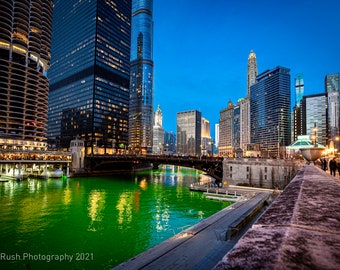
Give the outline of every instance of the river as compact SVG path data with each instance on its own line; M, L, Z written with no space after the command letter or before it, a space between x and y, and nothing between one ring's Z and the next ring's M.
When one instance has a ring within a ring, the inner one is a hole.
M0 269L109 269L130 258L167 239L207 217L228 206L231 203L207 200L202 193L189 191L188 186L193 182L206 180L207 176L194 169L166 165L159 169L142 172L132 175L125 175L106 177L84 177L80 178L39 180L31 179L19 182L15 181L0 183Z

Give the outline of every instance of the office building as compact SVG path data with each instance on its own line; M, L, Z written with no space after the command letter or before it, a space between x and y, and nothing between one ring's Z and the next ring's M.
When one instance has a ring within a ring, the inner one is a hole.
M132 152L145 154L152 152L153 134L152 136L153 126L153 41L153 21L152 17L153 7L153 1L151 0L144 1L138 0L132 0L132 23L131 46L131 60L130 91L129 118L129 148Z
M0 1L0 12L1 16L0 23L0 148L10 150L46 150L46 133L47 125L46 121L48 106L47 104L49 83L46 75L50 65L50 47L52 31L52 19L53 1L47 0L22 0L12 1Z
M302 99L304 95L304 78L302 73L300 73L296 75L295 80L295 103L293 108L291 125L292 129L292 141L296 141L299 135L302 135L301 120L301 111L300 104Z
M239 125L240 131L240 138L239 147L242 149L244 156L247 149L247 145L251 144L250 143L250 99L248 98L242 98L238 100L238 101L240 112L240 121Z
M210 134L210 122L206 118L202 117L201 130L201 154L204 155L209 155L209 156L213 154L213 141Z
M176 147L178 155L201 155L201 117L202 119L201 112L195 110L189 110L191 111L179 112L177 114L177 133L176 137L177 143L177 147Z
M328 128L329 140L336 141L338 145L339 144L340 136L339 130L340 120L340 115L339 111L340 109L340 105L339 98L340 100L339 89L339 73L334 73L336 74L332 74L326 75L325 80L325 92L327 93L328 101Z
M215 142L213 150L214 155L217 151L219 142L219 124L217 124L219 123L215 124Z
M162 124L162 112L159 104L155 113L153 129L153 154L163 154L164 150L164 130Z
M280 154L280 148L284 149L284 146L290 145L291 140L290 117L290 105L291 101L290 90L290 69L279 66L271 70L266 71L256 77L256 83L251 86L250 91L250 112L251 134L251 144L260 145L261 147L262 156L281 156L285 153Z
M86 154L100 154L115 153L126 149L128 142L128 119L130 60L130 33L131 1L125 0L98 1L56 0L54 4L51 69L49 74L50 84L48 122L48 139L52 147L69 147L70 141L78 136L85 142Z
M240 133L241 121L240 123L241 117L241 107L239 103L238 103L233 106L233 107L232 134L232 146L235 152L234 152L236 155L236 151L238 156L242 154L242 150L240 147Z
M176 153L176 136L174 132L170 131L165 131L164 134L164 154L167 155L171 155L175 153Z
M218 150L218 154L221 156L233 156L234 152L232 143L232 139L233 135L232 136L233 128L232 130L233 122L233 110L234 106L230 100L228 103L228 107L220 111L219 126L219 137Z
M327 93L317 94L304 96L301 102L301 121L302 131L304 135L308 135L312 138L314 135L314 129L316 126L316 137L317 143L325 146L329 144L328 123L328 116L327 101L328 103Z
M251 96L250 95L250 87L256 82L256 78L258 74L258 70L257 65L256 55L252 49L250 53L248 56L248 60L247 79L247 97Z

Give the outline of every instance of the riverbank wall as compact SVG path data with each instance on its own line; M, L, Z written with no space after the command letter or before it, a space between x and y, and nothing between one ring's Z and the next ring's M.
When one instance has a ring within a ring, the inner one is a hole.
M236 185L283 190L294 177L299 169L304 166L305 162L304 160L283 159L250 158L249 158L225 158L223 161L223 183L226 184Z
M340 269L340 178L332 176L313 165L305 165L297 174L291 182L275 200L260 218L239 241L234 249L227 253L219 263L215 266L214 270L231 269Z

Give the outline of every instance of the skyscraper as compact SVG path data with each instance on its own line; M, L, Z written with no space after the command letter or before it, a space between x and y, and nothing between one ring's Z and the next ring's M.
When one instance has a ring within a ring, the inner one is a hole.
M257 66L256 55L252 49L250 53L248 56L248 62L247 81L247 97L251 96L250 95L250 87L256 82L256 78L258 74L258 70Z
M0 148L26 150L36 150L45 149L46 145L46 126L48 90L49 84L46 74L50 64L50 46L52 31L52 17L53 1L45 0L18 0L14 1L9 0L0 2L1 17L0 22Z
M49 74L50 84L48 120L48 138L51 145L64 147L68 147L71 140L78 136L85 141L86 154L96 153L101 154L118 152L127 147L128 141L128 117L130 62L130 47L131 27L130 23L131 11L131 1L127 0L93 1L63 0L55 0L54 4L51 69Z
M153 23L152 15L153 9L153 0L147 0L143 1L139 0L132 0L132 24L131 47L131 64L130 87L129 121L129 147L133 152L146 154L152 152L152 146L153 106Z
M164 148L164 130L162 124L162 112L159 104L155 113L153 129L153 151L151 151L155 154L163 154Z
M183 154L194 155L201 155L201 117L202 119L201 112L194 110L189 110L191 111L179 112L177 114L177 134L176 138L177 142L177 153L181 155Z
M302 130L303 134L310 135L310 137L314 136L314 128L316 125L316 137L317 143L321 144L325 146L328 145L328 120L327 97L327 93L322 93L320 94L316 94L312 95L304 96L301 103L301 112Z
M202 116L201 131L201 154L204 155L212 155L213 153L213 141L210 134L210 121L203 117Z
M295 104L293 108L291 125L292 131L292 136L291 136L293 141L296 141L299 135L302 135L301 118L301 111L300 104L302 99L304 95L304 80L303 75L304 74L300 73L296 75L295 80Z
M295 105L299 107L304 94L304 78L302 73L300 73L296 75L295 80Z
M339 98L340 100L339 89L339 73L334 73L336 74L330 74L326 75L325 80L325 92L327 93L328 99L328 129L329 139L335 141L339 142L340 132L339 134L340 120L340 105Z
M261 150L264 156L276 156L279 151L279 147L289 145L291 141L290 122L290 104L291 100L290 85L290 71L288 68L280 67L275 68L264 72L257 76L256 83L251 86L250 93L250 111L251 133L251 143L261 145Z
M232 143L233 133L232 135L233 129L233 111L234 107L231 101L229 101L228 104L227 108L224 109L220 111L219 126L219 137L218 150L218 154L222 156L232 156L234 152L233 149Z

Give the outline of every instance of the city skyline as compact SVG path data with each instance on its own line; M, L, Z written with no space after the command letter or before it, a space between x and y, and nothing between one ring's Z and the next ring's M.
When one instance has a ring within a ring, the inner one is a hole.
M305 95L323 93L325 75L340 72L340 56L339 52L340 38L334 34L340 24L340 19L337 15L337 9L340 5L337 1L327 0L321 5L315 2L302 3L289 0L280 5L270 1L241 1L243 2L217 0L213 2L204 0L198 1L181 1L177 0L169 2L154 1L154 50L155 76L154 91L155 95L154 108L160 103L163 113L163 125L165 130L176 132L176 112L191 110L199 110L205 118L209 120L212 127L219 121L219 111L227 107L229 99L235 104L239 98L245 97L247 92L247 58L252 49L257 56L258 74L281 65L290 69L292 78L299 73L303 73L305 82ZM293 98L295 90L292 79L291 86L291 93ZM211 136L215 137L213 129Z

